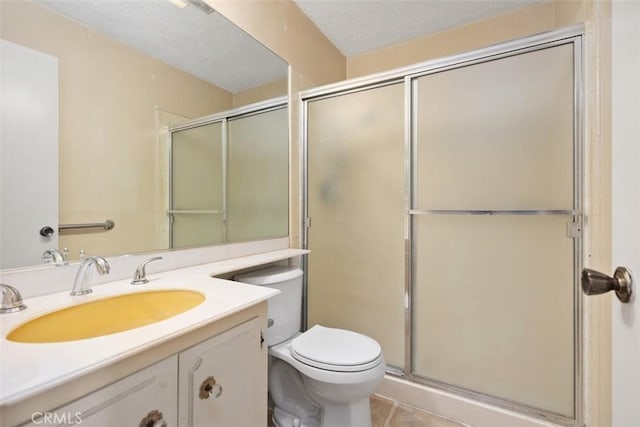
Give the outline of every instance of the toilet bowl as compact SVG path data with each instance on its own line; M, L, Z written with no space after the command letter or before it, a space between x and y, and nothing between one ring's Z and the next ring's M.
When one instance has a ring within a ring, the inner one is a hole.
M307 331L269 349L269 354L296 370L303 382L305 395L301 398L296 394L285 395L291 389L285 389L274 379L273 368L270 377L270 391L277 406L279 400L274 396L274 392L284 396L287 403L292 400L301 401L308 405L311 401L321 409L319 415L319 426L370 426L371 421L370 416L369 397L375 390L383 378L386 368L383 355L379 344L369 337L349 331L324 327L317 325ZM303 418L313 418L313 412L302 413ZM272 360L272 368L279 363ZM280 424L276 422L277 426L290 424Z
M270 358L269 377L269 391L274 403L273 418L274 424L279 427L371 427L369 398L382 380L386 369L383 352L379 344L368 336L351 331L315 325L305 332L300 332L300 318L302 303L302 273L300 269L287 266L279 266L236 276L235 280L247 283L276 287L281 293L268 301L269 328L266 335Z

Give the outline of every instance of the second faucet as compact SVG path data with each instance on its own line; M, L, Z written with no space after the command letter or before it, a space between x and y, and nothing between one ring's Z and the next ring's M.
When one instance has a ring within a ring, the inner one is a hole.
M161 260L163 257L154 257L149 259L148 259L141 263L136 270L134 274L134 277L131 283L133 285L147 284L149 281L146 277L146 273L145 268L147 264L153 261Z

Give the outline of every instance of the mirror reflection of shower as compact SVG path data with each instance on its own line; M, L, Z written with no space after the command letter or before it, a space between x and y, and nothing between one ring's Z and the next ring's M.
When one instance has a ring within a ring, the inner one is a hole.
M184 123L169 130L170 143L169 147L167 196L168 204L167 214L168 244L169 248L179 248L282 237L288 233L288 111L284 97Z

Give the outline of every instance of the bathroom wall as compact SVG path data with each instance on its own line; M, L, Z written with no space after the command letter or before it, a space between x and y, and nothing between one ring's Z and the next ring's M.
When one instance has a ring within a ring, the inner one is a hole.
M95 255L93 248L99 244L101 256L122 253L123 241L132 252L166 248L166 238L161 232L160 215L152 215L161 205L158 136L156 132L158 117L163 111L187 117L198 117L232 107L232 94L162 63L30 2L2 1L0 5L0 37L54 56L59 59L60 110L59 147L60 223L77 223L101 221L113 216L121 219L113 230L106 232L60 235L59 246L69 248L75 257L80 249ZM90 206L84 195L101 193ZM103 185L105 175L114 177L108 186ZM91 160L86 162L88 152Z
M347 78L353 78L404 66L431 59L455 54L549 30L579 23L584 21L585 1L563 0L555 0L532 6L491 18L479 21L374 51L347 58Z
M611 264L611 4L609 0L584 0L584 10L586 31L585 80L585 136L587 143L585 168L586 184L585 204L587 225L585 239L585 267L612 272L614 268ZM584 369L585 383L586 420L588 425L612 426L611 409L611 295L604 295L598 298L589 297L584 299L584 334L583 339L586 356ZM588 403L599 402L599 405Z

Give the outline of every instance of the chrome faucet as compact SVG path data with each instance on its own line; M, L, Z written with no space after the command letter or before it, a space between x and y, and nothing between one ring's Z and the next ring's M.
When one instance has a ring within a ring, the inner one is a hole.
M59 266L65 264L66 258L58 249L50 249L43 252L42 261L46 264L50 263L54 263Z
M90 257L86 257L81 263L76 276L72 290L70 294L74 296L84 295L92 292L92 289L88 285L90 268L93 264L100 275L108 274L110 271L110 266L106 259L100 256L92 256Z
M153 261L161 260L163 257L155 257L148 259L141 263L137 268L134 274L134 277L131 283L132 285L136 285L148 283L150 281L146 277L146 273L145 268L147 264Z
M0 294L1 298L0 307L0 313L11 313L20 311L26 309L27 307L23 302L19 291L15 288L6 284L0 283Z

